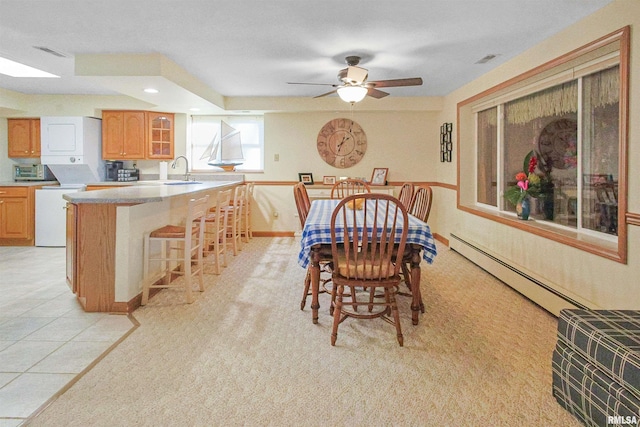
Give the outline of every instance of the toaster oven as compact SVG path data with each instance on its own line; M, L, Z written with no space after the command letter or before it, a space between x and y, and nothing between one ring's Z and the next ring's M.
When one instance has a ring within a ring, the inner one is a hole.
M14 165L14 181L55 181L56 179L50 170L48 166L41 164L24 164L20 165Z

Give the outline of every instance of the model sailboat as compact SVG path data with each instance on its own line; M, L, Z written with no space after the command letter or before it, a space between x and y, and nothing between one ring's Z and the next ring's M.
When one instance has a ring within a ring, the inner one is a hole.
M223 121L221 121L221 138L217 141L217 133L213 138L201 157L202 160L208 158L208 165L219 167L227 171L232 171L238 165L242 164L244 160L241 143L240 132Z

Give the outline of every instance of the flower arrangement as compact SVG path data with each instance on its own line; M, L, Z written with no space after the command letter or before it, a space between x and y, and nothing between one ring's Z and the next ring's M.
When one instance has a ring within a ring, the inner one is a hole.
M522 202L527 196L535 198L543 198L547 197L547 192L548 186L552 183L549 174L540 175L535 172L538 165L538 154L533 150L525 156L523 166L523 172L520 172L515 175L516 185L507 189L503 196L510 202L515 205Z

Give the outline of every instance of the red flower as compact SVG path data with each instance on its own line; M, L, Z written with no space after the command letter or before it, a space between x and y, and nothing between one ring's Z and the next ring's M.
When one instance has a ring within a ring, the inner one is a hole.
M534 156L533 155L530 159L528 167L528 172L530 173L534 173L535 170L538 162L536 157Z

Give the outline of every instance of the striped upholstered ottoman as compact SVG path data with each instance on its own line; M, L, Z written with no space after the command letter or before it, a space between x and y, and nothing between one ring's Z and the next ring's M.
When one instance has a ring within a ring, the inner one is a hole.
M613 426L617 425L638 426L640 421L640 311L616 310L590 310L566 309L561 311L558 324L558 341L552 357L553 381L553 395L561 405L587 426Z

